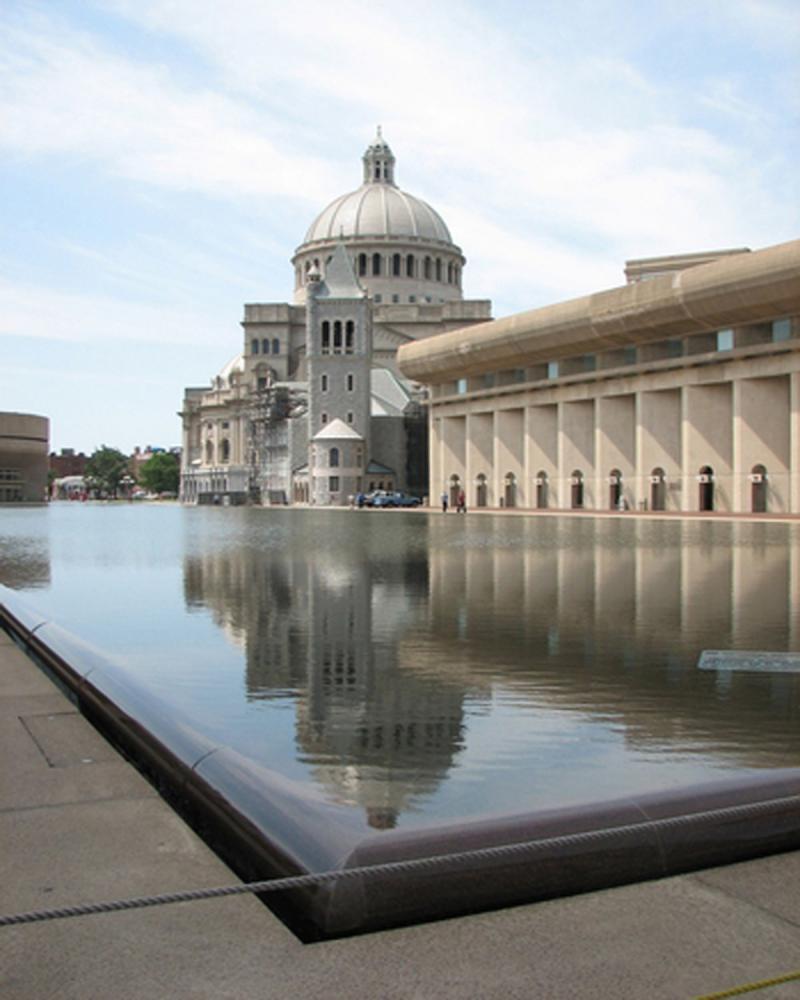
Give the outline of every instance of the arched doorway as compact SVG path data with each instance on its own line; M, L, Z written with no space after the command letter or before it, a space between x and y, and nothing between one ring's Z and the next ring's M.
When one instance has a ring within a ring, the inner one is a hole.
M751 486L751 511L762 513L767 511L767 471L765 466L761 464L754 465L749 476Z
M700 511L714 511L714 477L713 468L709 466L704 466L700 469L697 479L699 490L698 505Z
M571 509L582 509L584 505L584 482L583 473L579 470L574 470L570 478L571 496Z
M535 480L536 492L536 505L538 509L547 509L549 500L549 487L547 474L545 470L540 470Z
M662 511L666 509L666 478L664 469L657 467L652 470L649 478L650 484L650 509L656 511Z
M620 470L615 468L611 470L608 478L609 490L609 505L610 509L615 510L619 509L622 496L622 475Z
M450 477L449 500L450 506L454 507L458 504L458 499L461 488L460 478L458 474L454 474Z
M516 507L516 502L517 486L515 477L513 473L509 472L504 479L504 504L506 508L512 507Z
M486 507L488 503L488 498L487 479L486 475L481 473L477 475L475 483L476 487L476 507Z

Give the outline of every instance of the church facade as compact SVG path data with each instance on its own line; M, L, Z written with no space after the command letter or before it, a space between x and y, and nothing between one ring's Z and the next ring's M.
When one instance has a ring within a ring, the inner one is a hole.
M332 201L313 222L293 257L294 294L292 303L248 303L244 308L242 349L205 388L186 388L181 414L183 420L181 498L186 503L309 503L319 505L345 505L354 494L375 489L400 489L421 494L427 492L427 394L422 386L403 377L395 363L398 347L490 319L491 303L463 298L462 277L465 259L440 215L425 202L402 190L395 184L395 157L379 131L364 155L362 186Z

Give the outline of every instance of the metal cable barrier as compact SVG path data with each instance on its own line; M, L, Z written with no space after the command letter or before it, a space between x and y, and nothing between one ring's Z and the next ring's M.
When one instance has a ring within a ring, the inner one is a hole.
M528 853L532 855L560 847L574 847L597 841L610 840L645 831L655 831L713 821L740 819L776 808L800 806L800 795L789 795L783 797L652 820L522 842L448 853L425 857L233 885L183 891L71 906L0 916L0 926L10 926L87 915L112 912L251 893L264 893L313 887L328 882L431 869L459 862L476 862L500 859Z

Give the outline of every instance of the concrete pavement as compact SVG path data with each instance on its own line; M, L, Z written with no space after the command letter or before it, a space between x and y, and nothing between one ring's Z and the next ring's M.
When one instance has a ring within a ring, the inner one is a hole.
M515 998L652 1000L694 997L800 970L800 851L718 869L559 900L338 941L303 945L254 897L242 896L0 929L0 996L5 1000L145 1000L210 1000L299 997L309 1000ZM229 869L207 848L137 772L115 752L33 662L0 631L0 914L238 882ZM751 994L760 997L800 997L800 979Z

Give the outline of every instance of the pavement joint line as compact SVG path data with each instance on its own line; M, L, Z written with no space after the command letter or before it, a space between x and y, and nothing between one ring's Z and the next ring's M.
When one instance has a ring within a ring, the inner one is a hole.
M55 810L67 807L84 806L90 806L107 803L134 802L150 802L156 799L163 801L155 790L152 795L123 796L116 796L71 800L55 803L48 803L37 805L27 805L4 807L0 807L0 816L11 815L18 813ZM95 763L94 767L101 766ZM174 815L179 815L173 811Z
M785 924L796 929L800 929L800 921L775 912L763 904L756 901L744 894L722 887L707 879L702 871L693 873L687 873L687 876L702 884L706 888L738 902L743 903L769 917L778 923Z

